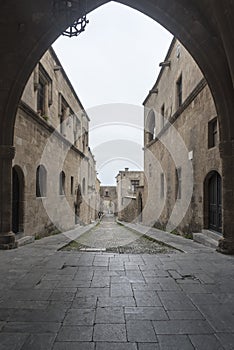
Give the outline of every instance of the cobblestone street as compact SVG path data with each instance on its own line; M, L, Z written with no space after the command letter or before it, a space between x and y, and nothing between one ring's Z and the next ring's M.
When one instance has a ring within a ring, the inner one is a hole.
M16 250L0 251L0 269L1 273L0 296L0 350L7 350L110 350L177 350L209 350L234 349L234 282L233 278L234 258L218 254L214 251L179 237L172 236L173 245L187 248L189 243L190 251L186 253L181 252L151 255L147 254L124 254L59 250L73 238L72 233L65 235L61 234L40 240ZM87 233L87 237L92 237L93 232L100 234L102 247L104 234L108 234L108 226L113 225L107 222ZM150 234L160 237L166 233L151 229ZM125 229L114 223L118 232ZM77 229L76 235L82 234L85 229Z
M88 232L76 239L74 243L71 244L64 248L64 250L68 250L72 249L77 250L85 249L92 250L92 248L99 249L105 251L119 252L119 249L121 252L142 253L172 253L177 251L164 245L160 245L159 243L152 239L151 240L146 238L143 233L138 233L137 231L124 227L121 223L116 224L116 218L112 215L106 214L99 224L94 228Z

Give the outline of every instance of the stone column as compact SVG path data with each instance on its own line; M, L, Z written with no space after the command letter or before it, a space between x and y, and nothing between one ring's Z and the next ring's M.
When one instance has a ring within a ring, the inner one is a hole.
M234 254L234 140L230 141L225 141L220 143L220 154L222 162L222 201L223 237L219 242L219 247L218 245L217 251L226 254Z
M15 148L12 146L0 146L0 249L11 249L17 247L17 243L15 240L15 236L13 232L11 232L12 222L12 160L15 154Z

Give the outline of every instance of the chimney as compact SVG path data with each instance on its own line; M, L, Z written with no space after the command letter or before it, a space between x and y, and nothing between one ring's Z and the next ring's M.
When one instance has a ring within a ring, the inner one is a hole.
M128 172L129 168L125 168L125 172Z

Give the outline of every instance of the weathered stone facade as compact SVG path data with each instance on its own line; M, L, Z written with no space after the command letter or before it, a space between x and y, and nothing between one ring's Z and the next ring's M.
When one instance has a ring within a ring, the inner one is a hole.
M100 211L105 214L117 214L117 191L116 186L101 186L100 189L100 200L101 198L100 207Z
M33 72L26 86L19 106L15 125L14 142L16 153L13 163L13 230L19 236L33 236L53 231L57 228L62 231L72 228L77 224L88 224L97 217L96 202L99 190L96 186L96 163L90 150L88 137L89 127L89 119L78 97L52 48L44 55Z
M118 214L118 219L124 221L128 222L137 221L141 221L141 211L142 205L139 206L139 202L141 194L138 189L144 187L144 172L140 171L131 171L127 168L125 168L125 171L119 171L119 173L116 177L117 187Z
M143 220L145 224L186 234L200 231L204 228L211 228L220 232L222 226L221 189L221 180L219 184L219 192L216 207L212 207L212 185L215 177L219 181L222 171L219 150L219 130L216 110L210 90L200 70L190 55L177 39L173 40L156 82L143 104L145 108L145 127L144 146L145 152L144 163L146 180L145 185ZM217 227L211 227L212 219L217 222Z

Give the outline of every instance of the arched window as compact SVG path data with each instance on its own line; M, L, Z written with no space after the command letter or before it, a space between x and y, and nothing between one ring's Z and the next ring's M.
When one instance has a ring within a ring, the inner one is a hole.
M83 178L82 183L82 192L84 196L86 192L86 183L85 178Z
M64 171L61 171L59 177L59 194L61 195L65 195L65 179L66 177Z
M36 173L36 197L46 197L47 193L47 173L46 169L43 165L39 165L37 168Z
M146 132L147 138L146 143L148 143L152 141L155 137L155 114L153 110L150 110L150 111L147 117L146 126Z

